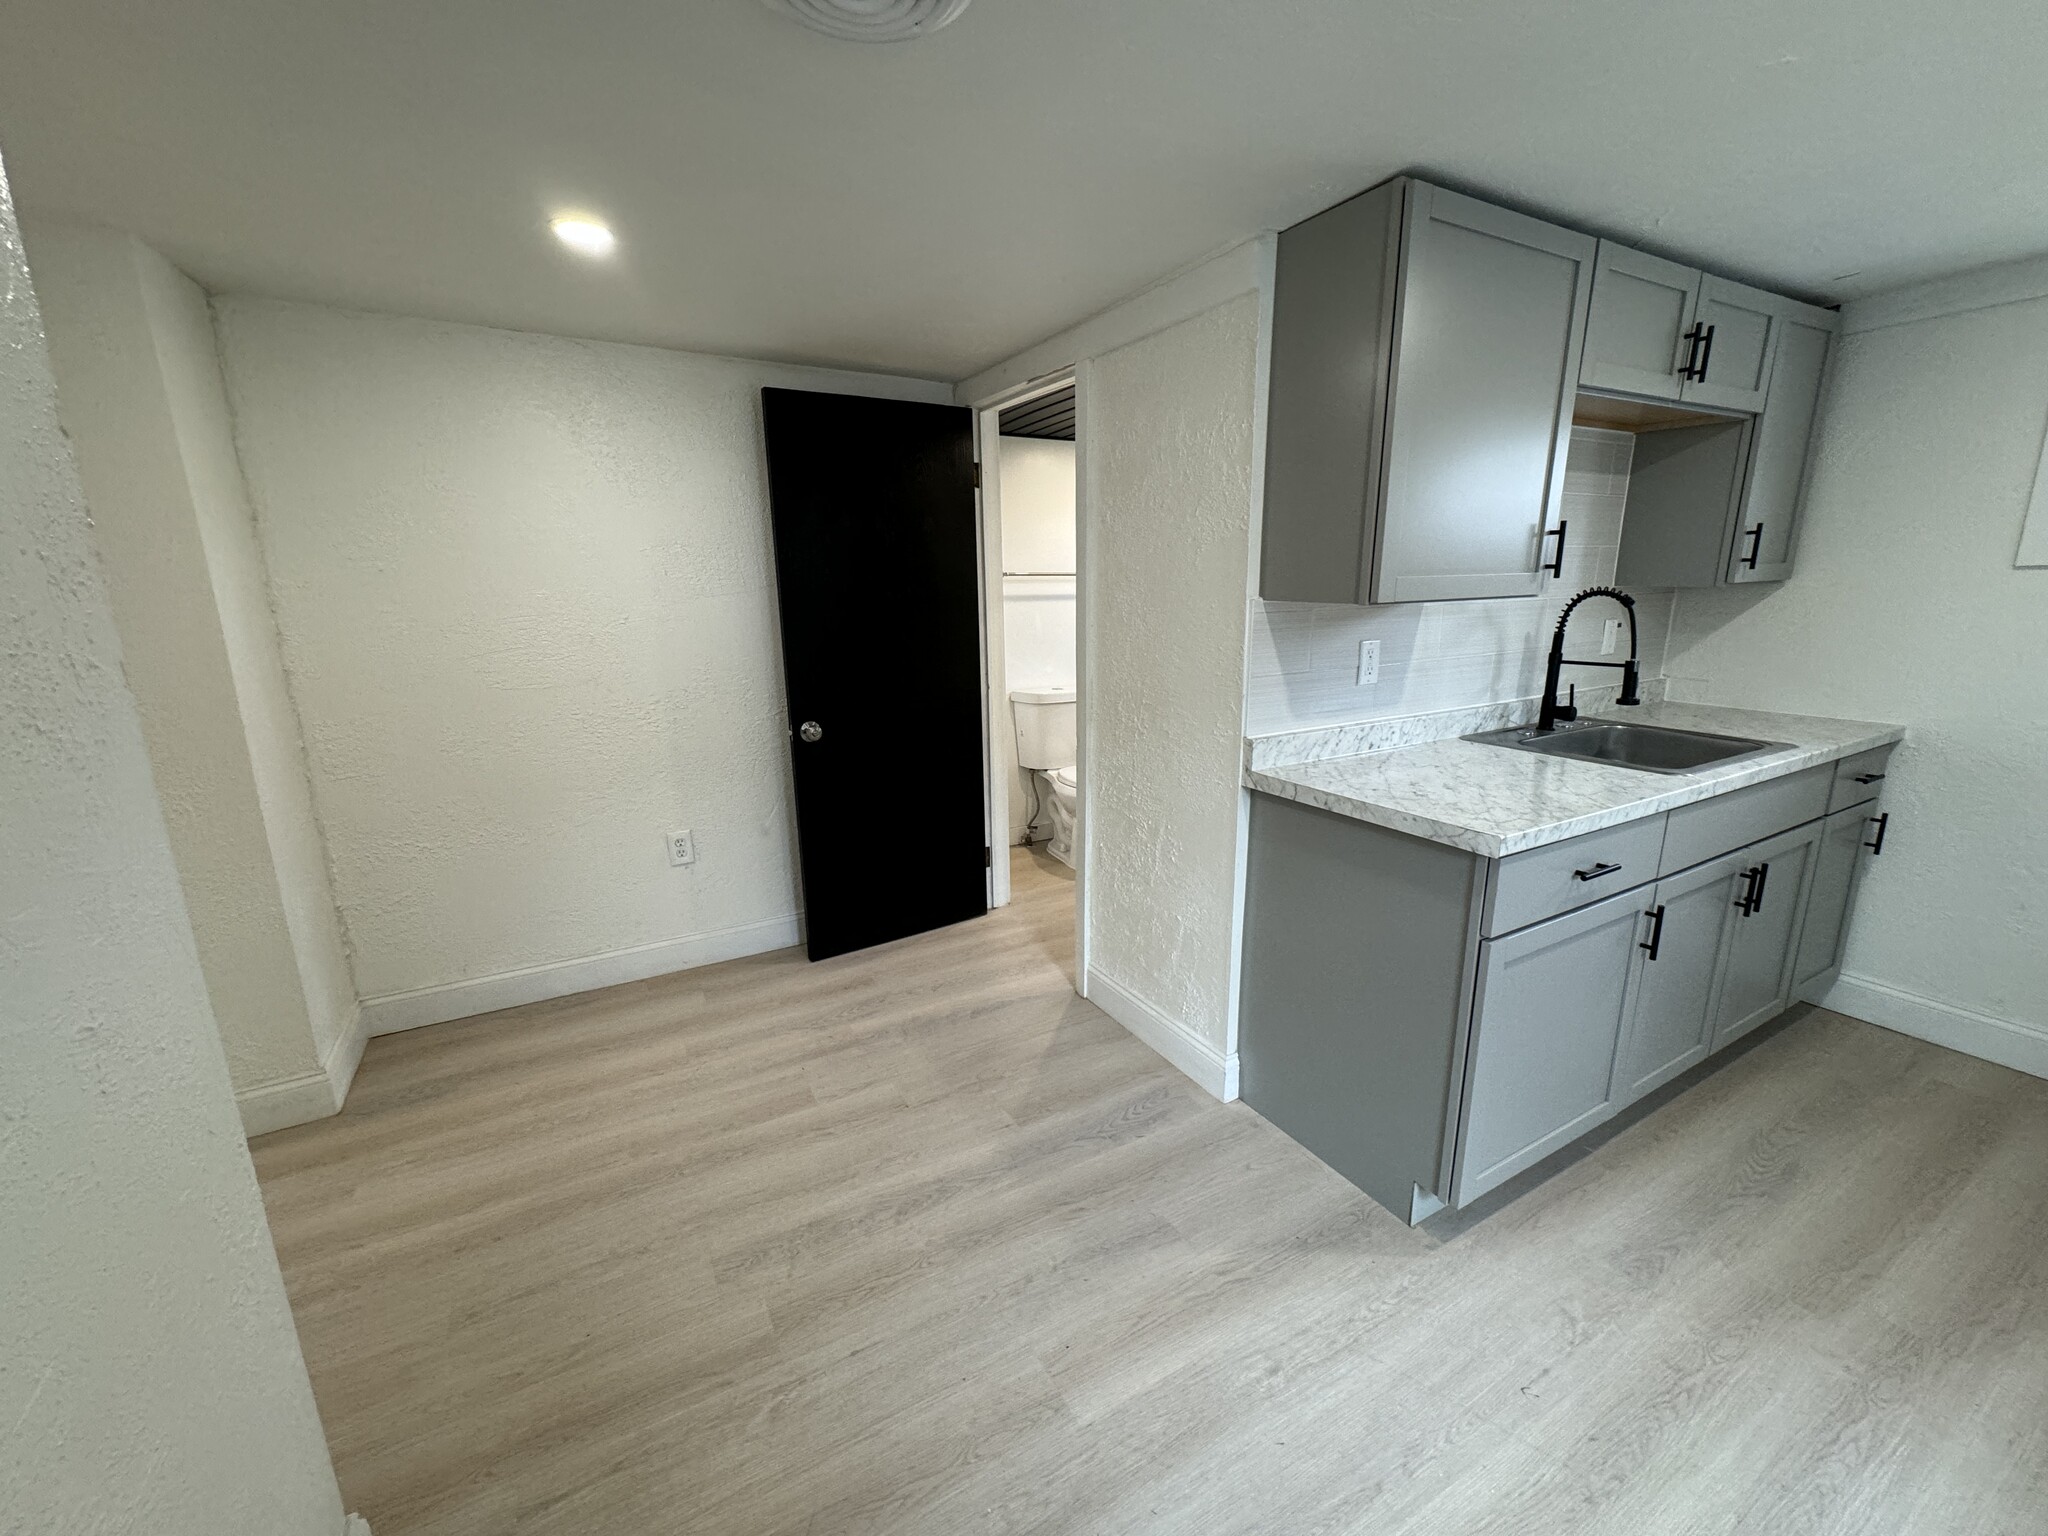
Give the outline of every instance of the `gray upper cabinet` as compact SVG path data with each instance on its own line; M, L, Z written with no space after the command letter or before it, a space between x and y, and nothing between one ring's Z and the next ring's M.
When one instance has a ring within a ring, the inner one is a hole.
M1778 296L1604 239L1599 244L1595 278L1579 380L1581 388L1753 414L1765 409L1783 302Z
M1599 241L1595 277L1579 380L1582 387L1671 400L1680 398L1689 347L1686 334L1694 327L1702 277L1698 270L1606 240Z
M1685 402L1712 408L1755 413L1764 410L1769 389L1781 301L1775 295L1708 274L1701 275L1696 322L1700 328L1699 349L1680 396Z
M1561 503L1565 454L1597 244L1593 238L1405 177L1359 196L1280 235L1275 289L1261 587L1267 599L1359 603L1530 596L1541 590L1545 535Z
M1726 580L1733 583L1785 580L1791 573L1795 538L1805 483L1810 445L1831 344L1838 320L1834 313L1776 299L1780 311L1767 399L1755 424L1742 505L1726 566Z
M1756 295L1777 310L1763 341L1753 327L1720 333L1742 337L1745 350L1762 344L1769 361L1761 414L1700 411L1690 419L1699 423L1641 431L1636 438L1615 579L1623 585L1689 587L1783 580L1790 576L1813 431L1837 316L1771 295Z

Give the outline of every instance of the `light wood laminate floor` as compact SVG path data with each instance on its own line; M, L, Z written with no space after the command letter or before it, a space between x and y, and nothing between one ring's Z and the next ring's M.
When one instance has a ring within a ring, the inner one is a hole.
M1444 1231L1409 1231L1243 1106L1216 1104L1070 990L1071 885L1057 867L1020 854L1014 906L983 921L813 967L791 951L372 1041L345 1113L254 1144L274 1231L345 1494L381 1536L688 1533L1574 1533L2028 1533L2048 1531L2048 1084L1826 1013L1810 1014L1492 1213Z

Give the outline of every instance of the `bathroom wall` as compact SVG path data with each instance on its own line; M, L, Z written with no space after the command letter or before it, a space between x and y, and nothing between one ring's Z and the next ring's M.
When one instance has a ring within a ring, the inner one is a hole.
M1076 444L1068 441L1005 437L998 439L1002 529L1005 682L1008 688L1074 687L1076 678L1075 577ZM1010 835L1012 843L1024 842L1032 799L1027 775L1020 771L1010 794ZM1007 761L1016 761L1014 722L1005 709L998 722L998 749ZM1044 835L1046 816L1040 814L1040 835Z
M314 785L372 1030L405 1027L794 943L799 909L757 397L764 384L945 401L944 386L245 299L225 299L215 309L241 455L270 564L284 650L305 725ZM697 864L671 868L664 837L680 827L695 833Z
M145 747L75 470L59 428L55 390L4 178L0 171L0 549L0 832L0 1312L0 1528L19 1533L206 1533L210 1536L339 1536L345 1519L242 1133Z
M1563 512L1570 534L1562 577L1546 577L1543 595L1529 599L1367 606L1253 602L1246 731L1256 735L1537 697L1552 633L1564 603L1580 589L1613 581L1633 438L1627 433L1575 427L1571 437ZM1661 674L1673 594L1665 591L1638 591L1638 616L1645 678ZM1600 603L1574 617L1571 654L1598 655L1602 622L1618 610ZM1357 680L1360 642L1372 637L1381 640L1379 681L1364 687ZM1585 668L1575 675L1583 686L1613 684L1617 674Z
M30 250L60 386L60 410L94 514L94 530L207 984L246 1125L253 1134L333 1113L339 1107L363 1047L355 994L313 805L298 723L287 689L261 552L236 457L205 294L157 253L124 234L66 223L38 221L29 230Z
M1681 594L1667 667L1674 698L1899 722L1909 730L1885 785L1891 824L1883 857L1870 862L1841 982L1827 1001L1843 1011L2048 1076L2048 819L2048 569L2014 567L2048 420L2048 260L1994 269L1847 306L1829 382L1793 575L1780 585Z
M1249 291L1199 315L1086 362L1079 373L1080 430L1087 476L1084 556L1088 575L1083 687L1092 705L1083 761L1090 996L1217 1091L1234 1092L1232 1024L1238 894L1248 561L1253 535L1255 428L1262 300Z

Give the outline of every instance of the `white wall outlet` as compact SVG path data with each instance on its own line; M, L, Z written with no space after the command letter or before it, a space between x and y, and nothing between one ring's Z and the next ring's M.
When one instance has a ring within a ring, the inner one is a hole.
M1612 654L1616 651L1622 631L1623 621L1609 618L1604 624L1601 654L1605 655Z
M1357 680L1358 686L1367 686L1377 683L1379 677L1380 655L1380 639L1363 639L1359 645Z
M692 865L695 860L693 836L690 830L678 830L667 835L668 860L671 866L680 867Z

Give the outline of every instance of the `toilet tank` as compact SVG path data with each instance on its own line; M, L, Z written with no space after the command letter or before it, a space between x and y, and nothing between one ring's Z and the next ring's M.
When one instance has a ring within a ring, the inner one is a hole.
M1077 709L1074 689L1020 689L1010 692L1014 719L1019 766L1029 769L1050 769L1069 766L1077 761Z

